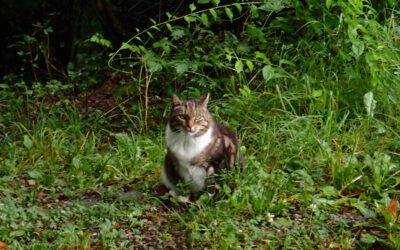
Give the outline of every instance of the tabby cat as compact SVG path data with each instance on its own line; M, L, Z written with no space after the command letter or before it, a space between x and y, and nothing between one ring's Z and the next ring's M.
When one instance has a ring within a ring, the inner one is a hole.
M166 137L167 153L162 173L163 181L164 185L169 189L171 195L183 197L176 186L180 183L187 187L192 195L197 195L207 187L210 179L217 172L225 167L234 168L235 164L238 145L236 136L227 128L216 122L209 112L207 106L209 99L209 93L198 99L192 100L181 100L174 94L172 97L172 107L166 129Z

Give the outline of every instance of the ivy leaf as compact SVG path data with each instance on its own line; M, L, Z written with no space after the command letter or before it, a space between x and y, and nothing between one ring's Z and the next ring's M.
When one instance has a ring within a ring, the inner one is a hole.
M233 13L230 9L230 8L225 7L225 12L228 17L230 20L231 22L233 19Z
M242 61L240 60L238 60L235 64L235 69L237 73L241 73L243 70L244 66Z

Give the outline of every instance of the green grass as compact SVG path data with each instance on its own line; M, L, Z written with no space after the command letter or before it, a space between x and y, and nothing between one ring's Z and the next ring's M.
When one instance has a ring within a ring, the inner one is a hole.
M0 240L9 244L11 249L77 249L178 248L185 246L197 249L251 249L305 249L338 248L342 249L379 248L398 249L400 245L400 226L397 219L385 210L391 200L399 196L400 173L398 149L400 145L398 134L400 121L394 117L372 118L361 111L352 115L334 106L335 96L330 97L332 106L324 113L313 112L298 114L294 105L307 99L305 93L287 96L283 93L262 94L245 89L238 95L229 95L223 101L213 100L211 107L215 114L233 126L240 126L241 149L247 156L247 168L244 172L224 173L218 186L218 197L202 196L192 204L175 204L160 194L160 171L165 151L163 136L163 125L142 135L132 131L115 133L101 128L105 121L82 119L74 109L57 107L42 112L29 127L17 122L7 125L2 135L0 158ZM304 108L311 111L319 104L312 100Z

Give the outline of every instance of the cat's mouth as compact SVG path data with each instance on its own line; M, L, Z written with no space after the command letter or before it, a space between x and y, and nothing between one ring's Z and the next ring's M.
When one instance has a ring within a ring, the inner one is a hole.
M187 131L187 133L189 136L193 136L197 133L194 131Z
M192 128L186 128L186 131L189 136L194 136L198 131Z

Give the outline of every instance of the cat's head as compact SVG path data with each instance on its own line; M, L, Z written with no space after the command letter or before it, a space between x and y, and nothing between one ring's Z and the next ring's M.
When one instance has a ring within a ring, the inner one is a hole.
M209 99L209 94L207 93L198 99L190 100L182 100L177 96L173 93L172 100L172 109L170 114L169 123L171 129L175 132L184 132L192 136L199 136L203 134L208 130L211 125L212 119L210 114L208 111L207 106Z

